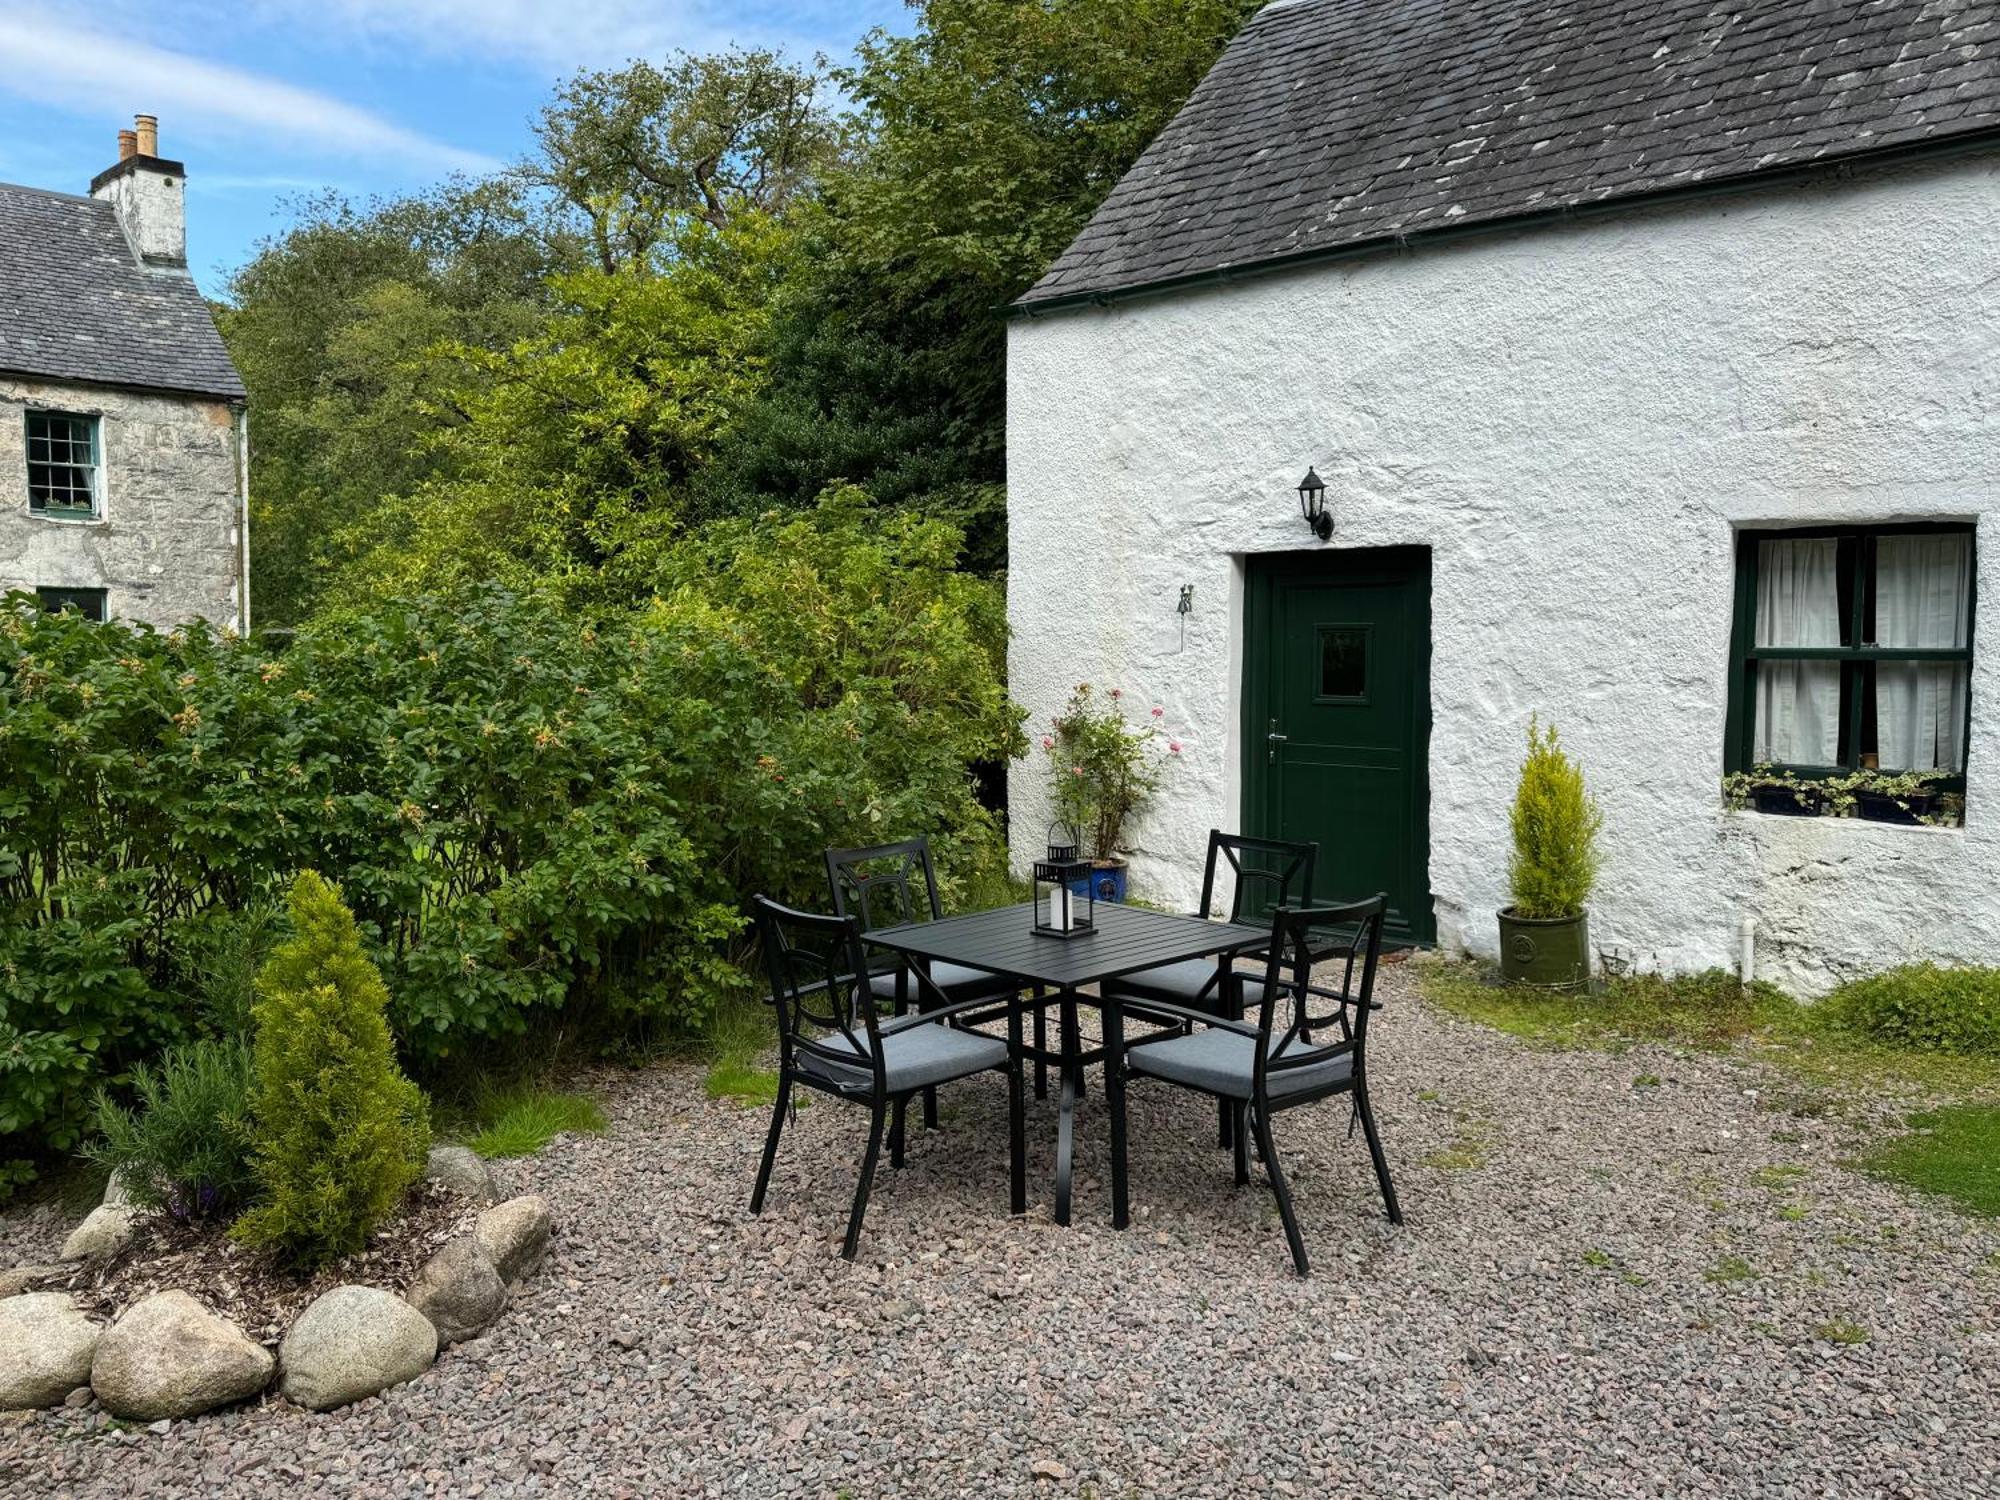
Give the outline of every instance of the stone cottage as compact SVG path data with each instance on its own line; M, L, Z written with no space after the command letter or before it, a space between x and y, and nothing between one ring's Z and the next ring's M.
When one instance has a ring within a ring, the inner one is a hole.
M141 114L135 130L120 132L118 162L94 178L87 197L0 183L0 495L0 592L19 589L38 594L45 606L168 627L198 616L237 632L249 628L246 393L186 264L183 164L158 155L156 121Z
M1676 971L1748 963L1804 993L1914 955L2000 962L2000 653L1985 652L1977 601L2000 598L2000 550L1986 538L2000 496L2000 5L1891 0L1849 5L1758 5L1739 0L1275 0L1250 23L1065 254L1016 307L1009 340L1010 618L1013 691L1043 720L1086 678L1163 707L1186 747L1136 836L1134 883L1191 910L1210 825L1319 841L1322 898L1389 892L1396 937L1491 955L1505 890L1509 806L1531 715L1558 724L1607 813L1592 943L1615 961ZM1724 778L1769 763L1809 786L1862 771L1927 773L1931 824L1765 813L1730 805ZM1033 855L1046 795L1039 765L1016 769L1015 860ZM1310 527L1310 469L1327 520Z

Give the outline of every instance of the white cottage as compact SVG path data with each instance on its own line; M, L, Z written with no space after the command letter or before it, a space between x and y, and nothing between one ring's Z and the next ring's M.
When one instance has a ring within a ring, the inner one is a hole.
M2000 7L1883 0L1864 5L1482 0L1277 0L1256 17L1015 315L1009 343L1010 666L1015 695L1043 719L1087 678L1163 705L1187 748L1135 840L1134 883L1191 910L1210 826L1319 840L1324 897L1390 892L1396 937L1490 955L1504 894L1508 810L1530 715L1557 722L1604 803L1606 867L1592 910L1595 946L1670 971L1740 963L1747 930L1761 973L1806 993L1909 956L2000 962L2000 659L1983 652L1977 598L2000 599L2000 548L1984 537L2000 484ZM1936 771L1965 799L1962 828L1730 810L1723 777L1764 761L1811 776L1866 767ZM1029 859L1047 819L1041 766L1015 771L1015 860ZM1309 467L1325 478L1330 540L1307 527L1296 490Z

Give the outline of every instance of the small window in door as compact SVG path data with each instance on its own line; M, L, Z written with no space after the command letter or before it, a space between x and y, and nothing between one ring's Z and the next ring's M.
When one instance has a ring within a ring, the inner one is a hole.
M1319 627L1319 679L1317 698L1322 701L1357 702L1366 701L1368 628L1364 625L1328 625Z

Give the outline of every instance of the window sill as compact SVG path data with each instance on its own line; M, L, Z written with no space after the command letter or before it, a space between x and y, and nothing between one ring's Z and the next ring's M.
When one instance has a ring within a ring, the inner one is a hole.
M1899 835L1909 834L1959 836L1965 832L1963 823L1952 824L1908 823L1851 816L1838 816L1820 813L1794 814L1761 812L1754 808L1732 808L1725 806L1723 810L1726 817L1767 825L1792 825L1854 829L1880 829Z
M30 509L27 513L30 520L68 526L103 525L106 519L101 513L76 511L68 512Z

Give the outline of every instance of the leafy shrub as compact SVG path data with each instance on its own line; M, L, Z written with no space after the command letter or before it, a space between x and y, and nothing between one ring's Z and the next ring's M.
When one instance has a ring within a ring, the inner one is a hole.
M1511 819L1514 848L1508 869L1514 914L1527 919L1563 918L1579 914L1586 905L1599 869L1597 840L1603 819L1579 768L1562 749L1555 726L1542 727L1536 719L1528 727L1528 752L1523 764Z
M1926 961L1902 966L1844 984L1813 1006L1814 1022L1854 1035L1896 1047L1958 1055L2000 1057L2000 969L1988 967L1947 968Z
M1058 816L1088 841L1089 852L1099 859L1113 858L1123 839L1125 822L1157 792L1163 757L1155 745L1163 737L1158 724L1162 711L1155 706L1148 719L1135 729L1120 708L1121 690L1112 689L1099 701L1090 683L1079 684L1040 742L1051 767L1052 804ZM1179 754L1179 741L1167 740L1166 754Z
M570 1030L697 1029L723 998L743 993L741 905L758 888L799 903L824 898L821 848L923 834L932 839L948 901L1004 878L1004 852L969 768L1019 749L1019 715L1003 690L1004 612L997 587L957 571L957 530L912 516L876 517L859 491L837 490L809 511L718 525L661 551L655 596L595 624L546 599L496 589L372 605L304 627L287 648L45 614L18 595L0 617L0 1157L70 1148L87 1128L94 1090L170 1044L232 1027L244 974L270 937L250 930L302 867L336 876L392 994L390 1018L407 1056L424 1066L559 1017Z
M253 1135L255 1172L264 1199L237 1223L235 1233L247 1243L280 1247L302 1259L317 1260L357 1251L423 1172L429 1140L428 1109L422 1093L398 1069L385 1013L388 997L380 975L363 953L353 916L323 877L306 870L294 881L289 904L293 937L275 951L257 980Z
M134 1204L185 1218L235 1213L252 1197L255 1183L249 1160L250 1050L239 1040L200 1040L168 1048L156 1065L138 1064L131 1078L137 1106L128 1108L100 1089L95 1120L100 1137L86 1151L90 1159L118 1174Z

